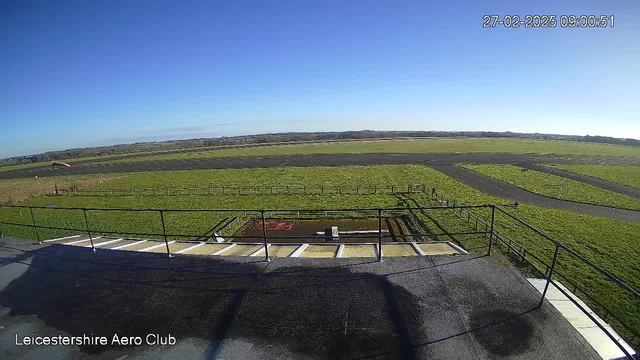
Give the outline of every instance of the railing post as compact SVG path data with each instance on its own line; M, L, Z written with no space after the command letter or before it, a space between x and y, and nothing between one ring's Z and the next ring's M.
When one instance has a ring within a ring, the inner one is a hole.
M39 244L41 244L42 243L37 230L37 226L35 220L32 207L29 207L32 220L33 226L34 231Z
M539 303L537 307L540 308L543 304L552 276L557 260L558 255L560 247L558 243L556 241L555 245L556 247L554 255L549 273L547 277L547 281L544 289Z
M381 261L382 257L382 209L378 209L378 255L378 261Z
M268 243L266 227L265 214L265 210L261 210L262 223L263 235L264 242L265 258L267 262L271 262L270 261L268 253Z
M89 227L88 222L86 211L86 209L83 209L83 214L84 216L86 229L89 236L92 249L92 250L95 254L96 251L93 240L91 232Z
M490 229L489 242L488 251L488 255L491 255L492 244L493 240L494 227L495 215L495 205L492 205L491 208L492 208L492 212Z
M161 218L163 234L164 239L168 256L170 258L172 257L169 246L167 237L167 233L166 231L164 218L163 214L163 210L159 210Z

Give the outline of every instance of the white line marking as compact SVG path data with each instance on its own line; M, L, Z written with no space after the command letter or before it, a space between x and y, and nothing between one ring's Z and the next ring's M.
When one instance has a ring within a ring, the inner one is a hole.
M143 249L137 250L140 252L144 252L158 248L166 245L164 242L156 245L154 245ZM175 243L175 241L170 241L166 244L170 244L168 245Z
M450 242L446 242L456 250L463 254L467 254L469 253L465 250L454 244Z
M113 248L110 250L119 250L128 247L147 242L147 240L143 240L135 242L129 244L121 245Z
M64 243L64 245L72 245L86 241L90 241L90 239L84 239L82 240L78 240L70 242ZM95 240L100 238L102 237L97 237L93 238L93 240Z
M305 250L309 245L310 244L303 244L295 250L290 256L291 257L299 257Z
M195 245L175 252L175 254L181 254L199 247L205 244L207 242L202 242L200 243Z
M120 238L119 238L109 241L103 242L98 244L94 244L94 247L98 247L106 245L113 243L118 242L124 239ZM87 245L89 246L84 246L90 248L91 248L91 245Z
M58 238L46 240L42 241L44 242L51 242L63 240L70 239L82 236L87 236L85 235L73 235L71 236L64 237L60 238Z
M248 256L256 256L258 255L266 249L263 247L262 247L253 253ZM270 246L271 247L272 244L268 244L267 246L267 250Z
M231 245L224 248L215 252L212 254L210 255L218 255L236 246L237 244L233 243L235 244L231 244Z
M414 249L419 255L424 256L425 256L425 255L422 249L419 248L415 242L411 242L411 244Z
M336 257L338 258L342 258L345 246L344 244L340 244L338 250Z

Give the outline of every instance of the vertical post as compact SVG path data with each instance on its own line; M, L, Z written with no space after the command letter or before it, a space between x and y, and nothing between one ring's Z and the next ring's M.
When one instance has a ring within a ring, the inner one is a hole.
M95 254L96 251L93 240L91 232L89 227L88 222L86 211L86 209L83 209L83 214L84 216L86 229L88 234L90 238L91 248L92 246L92 250Z
M32 207L29 207L31 215L33 226L34 231L39 244L41 244L42 243L38 233L36 224L34 216Z
M378 261L381 261L382 257L382 209L378 209L378 255Z
M492 205L491 207L492 209L492 213L490 231L489 240L488 255L491 255L492 244L493 240L494 225L495 215L495 205Z
M271 262L270 261L268 253L268 243L266 227L265 214L265 210L261 210L262 223L263 235L264 242L265 256L267 262Z
M549 273L547 277L547 281L540 300L538 307L539 308L541 307L544 301L551 279L557 260L558 255L559 251L560 248L558 243L557 242L555 243L556 247L554 255Z
M172 256L170 252L167 236L165 225L164 217L163 214L163 210L159 210L161 218L163 234L164 239L168 256L170 259Z
M55 163L53 163L52 166L52 174L54 182L55 195L57 196L58 195L57 180L56 182L55 171Z

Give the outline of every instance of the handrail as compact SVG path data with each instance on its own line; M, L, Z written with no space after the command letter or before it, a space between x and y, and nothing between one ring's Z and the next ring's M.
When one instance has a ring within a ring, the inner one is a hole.
M556 244L581 260L585 263L590 266L603 275L604 275L610 280L616 282L619 286L632 293L635 297L640 298L640 294L635 290L627 285L616 277L605 270L594 264L583 256L575 251L569 248L565 245L555 240L548 235L541 231L535 228L524 221L503 210L496 206L497 209L508 216L513 219L542 236L546 239Z

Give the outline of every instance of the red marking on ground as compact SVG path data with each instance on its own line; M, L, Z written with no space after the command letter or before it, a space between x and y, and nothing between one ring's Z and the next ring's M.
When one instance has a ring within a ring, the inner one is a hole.
M291 230L295 224L295 221L286 221L268 220L270 221L265 221L265 226L268 231L284 231ZM262 230L262 224L263 223L259 222L256 225L256 230Z

